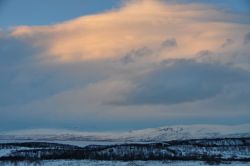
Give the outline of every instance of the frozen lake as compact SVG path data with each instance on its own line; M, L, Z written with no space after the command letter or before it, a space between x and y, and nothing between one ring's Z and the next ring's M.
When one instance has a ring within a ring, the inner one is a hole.
M30 142L40 142L57 143L62 144L73 145L81 147L84 147L90 145L109 145L120 144L129 143L127 142L117 142L111 141L113 142L109 141L55 141L39 140L0 140L0 143L12 143L19 142L17 143ZM140 142L135 142L138 143L142 143ZM135 143L134 141L133 143Z
M57 161L46 161L29 163L25 162L9 163L4 162L0 162L0 165L7 166L81 166L79 165L88 166L210 166L210 165L203 162L193 162L173 161L170 162L166 161L140 161L130 162L110 161L94 161L82 160L78 161L72 160L71 161L67 160L61 160ZM249 166L250 163L246 163L234 162L233 163L229 164L231 163L220 164L220 166Z
M209 166L212 164L208 164L202 161L131 161L127 162L119 161L97 161L91 160L93 161L87 160L46 160L48 161L27 162L0 162L0 166L82 166L80 165L89 166ZM98 141L56 141L36 140L0 140L0 143L8 143L21 142L19 143L26 142L44 142L55 143L71 145L82 147L90 145L107 145L120 144L129 143L127 142L120 142ZM221 166L249 166L250 162L240 163L242 162L233 162L229 163L223 163L219 165ZM4 154L9 152L3 151L3 155ZM1 150L0 152L0 157L1 155ZM136 142L139 143L143 143L141 142Z

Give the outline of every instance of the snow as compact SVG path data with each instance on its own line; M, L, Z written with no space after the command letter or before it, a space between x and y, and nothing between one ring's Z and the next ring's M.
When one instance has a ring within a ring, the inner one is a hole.
M7 155L11 153L12 149L0 149L0 157L6 156Z
M30 150L34 149L34 148L22 147L14 147L16 148L12 147L14 148L5 148L1 149L0 147L0 157L7 156L10 154L11 154L11 152L19 150ZM42 148L36 148L37 149L44 149Z
M82 165L87 166L209 166L209 164L205 164L204 162L196 162L192 161L188 162L176 161L143 161L129 162L109 161L97 161L79 160L81 161L75 160L60 160L58 161L51 161L33 162L22 162L14 163L0 162L0 165L9 166L56 166L78 166ZM234 162L230 164L220 164L220 166L231 166L229 165L236 166L249 166L250 163L246 163Z
M27 130L8 132L4 132L0 133L0 140L17 140L48 141L90 141L113 142L158 142L174 140L196 139L207 138L211 138L240 137L250 137L250 124L246 124L244 125L236 125L232 126L220 125L189 125L169 126L139 130L132 131L128 132L87 132L66 130L40 129L31 130Z
M34 142L39 142L56 143L60 144L71 145L80 147L84 147L90 145L108 145L123 144L127 142L108 141L54 141L38 140L13 140L9 139L11 140L0 140L0 143L17 143ZM143 143L141 142L134 142L137 143Z
M108 145L130 143L130 142L137 143L142 143L159 142L175 140L201 139L206 138L235 138L250 137L250 124L244 125L229 126L217 125L190 125L170 126L125 132L85 132L65 130L45 130L47 129L33 130L19 131L0 133L0 143L21 142L41 142L57 143L84 147L88 145ZM202 143L209 146L206 148L196 148L195 146L185 145L168 147L179 150L182 154L203 153L207 151L212 154L221 154L223 158L228 158L235 156L238 158L248 158L250 152L249 147L240 146L243 144L240 140L229 140L225 139L219 140L213 140L215 141L197 140L193 143ZM59 160L57 161L42 161L35 163L20 162L16 163L6 163L0 162L0 165L15 166L37 165L54 166L60 165L71 166L85 165L102 166L143 166L158 166L162 165L181 166L209 166L203 162L183 162L179 161L175 162L149 161L124 162L112 161L91 161L83 160L79 161L73 160L69 161L65 160ZM0 157L8 155L14 149L0 149ZM249 166L250 163L238 163L234 162L228 165L238 166ZM229 146L225 153L223 147L213 147L209 148L210 145L218 145ZM19 150L28 148L18 147ZM119 151L119 149L113 149L113 151ZM249 139L245 142L249 144ZM225 166L229 164L219 164ZM238 146L237 148L233 146Z
M164 154L177 157L184 157L201 156L205 154L207 156L220 156L221 159L245 159L250 157L250 152L249 145L245 143L250 140L248 138L242 139L232 138L230 139L203 139L199 140L175 141L171 141L167 143L147 144L140 145L134 144L127 144L112 146L102 149L97 152L97 156L109 155L110 156L116 157L116 159L122 158L125 156L129 156L129 154L137 155L141 155L147 157L144 159L149 159L150 154L154 154L155 156L159 156L159 154ZM180 162L152 161L146 162L141 161L129 162L95 161L85 161L87 160L77 161L58 160L56 161L40 161L33 163L17 162L21 166L26 164L49 165L101 165L141 165L166 165L166 164L174 166L183 165L195 165L207 165L202 162ZM35 143L33 147L19 146L12 145L10 146L2 146L2 149L0 149L0 156L9 156L12 151L17 156L29 156L35 161L41 157L36 158L32 155L40 156L40 152L35 154L31 151L26 153L22 152L18 153L15 153L15 150L23 150L42 149L46 149L47 147L43 147L39 143L38 146ZM55 147L48 145L48 150L58 147L57 144ZM0 165L10 165L13 163L1 163L0 161ZM237 165L244 165L248 165L244 163L237 163ZM165 148L160 147L164 144L168 146ZM88 148L95 149L95 146L89 146ZM44 151L45 154L49 151ZM109 158L112 160L113 158ZM236 165L234 161L234 165Z

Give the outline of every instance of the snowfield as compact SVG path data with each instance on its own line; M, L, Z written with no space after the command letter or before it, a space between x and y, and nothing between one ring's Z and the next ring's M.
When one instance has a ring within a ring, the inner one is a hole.
M83 132L77 131L59 130L45 129L27 130L8 132L4 132L0 133L0 140L22 140L37 141L41 140L46 141L84 141L119 142L156 142L176 140L194 139L211 138L217 138L234 137L238 138L245 137L250 137L250 124L246 124L244 125L236 125L232 126L218 125L189 125L169 126L157 128L152 128L148 129L125 132Z
M213 164L218 164L222 166L230 165L237 166L250 166L250 124L233 126L209 125L172 126L125 132L101 133L54 130L31 130L0 133L0 165L7 166L45 165L46 166L77 166L81 165L92 166L155 166L161 165L176 166L207 166Z
M187 161L195 161L220 162L239 161L250 162L250 138L215 138L213 139L200 139L167 141L160 143L134 143L110 145L90 145L83 147L62 144L43 142L6 143L0 145L0 149L2 152L2 156L0 156L0 161L32 161L55 160L85 160L126 161L137 161L141 160L146 161L154 160L161 161L169 160L174 161L178 160Z
M0 157L9 155L11 153L12 149L0 149Z
M141 161L129 162L109 161L96 161L82 160L78 161L66 160L55 161L51 160L53 161L32 162L19 162L15 163L7 162L0 162L0 165L7 166L212 166L208 164L207 164L203 162L193 162L173 161ZM231 163L220 164L220 166L230 166L228 165L237 166L249 166L250 164L250 163L231 162Z

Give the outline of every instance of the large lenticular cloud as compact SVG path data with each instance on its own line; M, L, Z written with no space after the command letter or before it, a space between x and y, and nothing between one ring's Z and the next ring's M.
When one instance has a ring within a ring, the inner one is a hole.
M0 31L0 118L0 125L13 129L17 128L16 124L23 124L17 127L26 127L30 125L37 127L69 127L76 124L81 128L88 126L98 126L112 128L139 126L139 122L143 124L151 124L171 122L195 123L204 120L209 123L216 123L228 118L225 123L244 123L249 121L249 109L250 90L249 86L250 64L249 48L250 43L249 34L250 30L249 15L244 12L236 12L211 5L203 4L196 1L181 3L165 1L133 0L122 4L120 8L93 15L85 16L52 25L38 26L19 26Z
M12 36L30 41L33 44L44 48L43 55L49 58L55 58L61 61L96 60L111 58L116 58L121 56L130 50L142 47L148 47L153 49L157 49L161 43L168 39L175 38L178 42L178 49L162 49L160 53L160 58L189 58L194 56L194 54L202 50L217 50L219 45L223 43L225 39L230 38L237 40L241 34L249 30L249 26L244 23L248 20L247 16L217 10L212 7L208 7L204 5L188 4L168 4L161 1L132 1L119 9L114 10L104 13L89 16L85 16L66 22L50 26L27 27L25 26L15 28L12 32Z

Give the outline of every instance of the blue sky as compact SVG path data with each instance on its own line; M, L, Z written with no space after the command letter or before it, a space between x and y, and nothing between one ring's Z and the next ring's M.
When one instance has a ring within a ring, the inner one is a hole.
M52 24L63 21L75 18L83 15L99 13L113 8L117 8L123 2L120 0L105 0L105 2L101 2L98 0L73 0L75 1L67 0L45 0L41 1L31 0L21 0L23 1L15 0L1 0L0 5L0 27L9 27L19 25L43 25ZM226 9L233 10L241 12L250 12L250 4L249 0L211 0L207 1L197 0L180 0L175 2L179 3L180 2L205 3L213 5L217 7L222 7Z
M183 0L183 2L188 2L201 3L205 3L216 6L221 7L227 8L233 10L235 10L241 12L249 12L250 3L249 0L218 0L220 1L216 0L208 0L210 1L202 0Z
M96 0L73 0L75 1L67 0L45 0L41 1L33 0L21 0L23 1L15 0L1 0L0 5L0 23L1 27L7 27L19 25L45 25L63 21L75 18L83 15L96 13L111 9L116 7L120 4L119 0L108 0L104 3L100 3L100 1Z
M249 47L250 41L249 0L212 0L208 2L200 0L134 0L130 1L107 0L100 2L100 0L45 0L41 1L29 0L0 0L0 127L0 131L41 128L58 128L94 131L115 130L129 130L168 125L189 124L241 124L250 123L249 101L250 97L250 63Z

